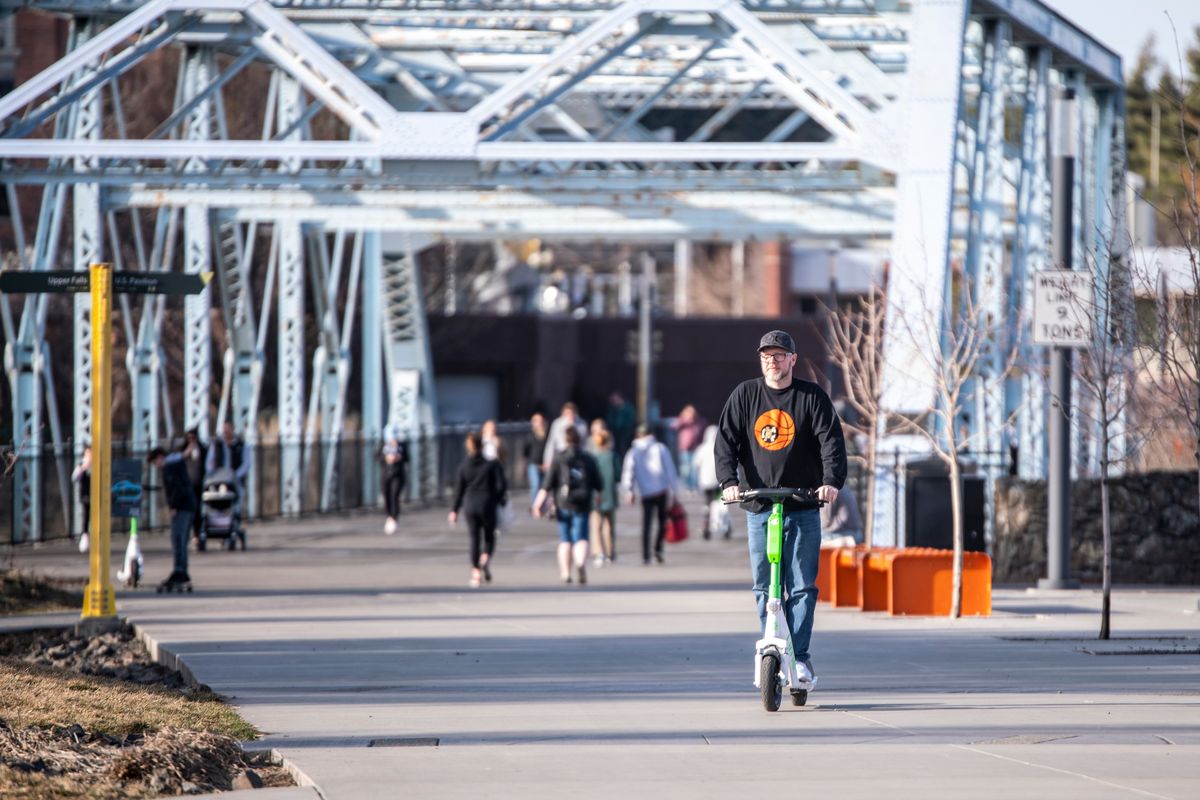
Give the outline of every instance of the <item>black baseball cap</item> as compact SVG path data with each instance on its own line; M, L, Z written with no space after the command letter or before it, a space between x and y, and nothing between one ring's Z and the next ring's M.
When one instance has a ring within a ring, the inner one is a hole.
M783 349L789 353L795 353L796 349L795 344L791 336L787 333L781 330L774 330L762 335L758 349L759 352L768 347L775 347Z

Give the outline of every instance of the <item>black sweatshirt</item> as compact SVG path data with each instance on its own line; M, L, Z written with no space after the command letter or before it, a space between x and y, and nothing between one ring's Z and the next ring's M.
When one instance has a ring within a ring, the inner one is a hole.
M457 479L457 489L453 509L456 512L464 508L469 513L495 514L495 508L506 499L507 485L503 471L498 462L486 459L481 455L474 455L467 458L460 467Z
M841 490L847 474L847 459L841 423L827 394L815 383L794 379L787 388L778 390L767 387L764 377L744 382L734 389L721 414L715 448L717 479L722 488L739 483L737 469L741 466L745 477L741 488L816 488L825 484ZM770 508L770 501L756 500L741 504L748 511L763 511ZM790 500L785 503L785 510L803 509L807 505Z

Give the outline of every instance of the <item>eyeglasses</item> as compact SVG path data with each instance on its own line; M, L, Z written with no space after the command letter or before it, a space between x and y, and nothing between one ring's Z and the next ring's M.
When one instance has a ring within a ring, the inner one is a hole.
M772 361L776 363L782 363L792 354L784 352L786 353L761 353L759 354L761 362L768 363Z

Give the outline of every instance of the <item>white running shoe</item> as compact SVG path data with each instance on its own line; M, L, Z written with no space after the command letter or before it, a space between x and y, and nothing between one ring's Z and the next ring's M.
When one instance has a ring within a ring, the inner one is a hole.
M384 527L384 534L391 535L395 533L397 527L396 522L394 518L389 517L386 521Z
M813 685L816 681L816 676L812 666L811 661L795 661L795 671L798 682L802 684Z
M89 533L85 532L80 535L78 547L80 553L89 553L90 539Z

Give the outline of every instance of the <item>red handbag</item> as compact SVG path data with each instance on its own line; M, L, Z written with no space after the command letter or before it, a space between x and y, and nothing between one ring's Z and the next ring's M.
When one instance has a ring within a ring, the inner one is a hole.
M686 512L679 502L675 502L667 511L667 520L664 537L667 543L678 543L684 541L688 538L688 524Z

